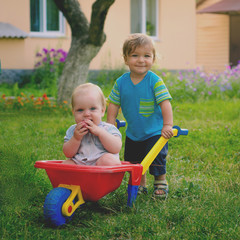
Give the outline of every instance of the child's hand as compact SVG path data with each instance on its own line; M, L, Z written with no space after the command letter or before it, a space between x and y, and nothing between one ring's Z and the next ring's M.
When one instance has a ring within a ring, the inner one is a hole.
M161 133L161 134L164 138L169 139L173 136L172 126L170 125L163 125L163 127Z
M82 140L83 136L87 134L88 132L87 123L85 121L81 121L83 122L78 123L74 131L74 138L79 141Z
M93 123L93 121L87 119L86 121L85 119L86 127L93 135L98 136L100 131L101 131L101 128L97 126L97 125Z

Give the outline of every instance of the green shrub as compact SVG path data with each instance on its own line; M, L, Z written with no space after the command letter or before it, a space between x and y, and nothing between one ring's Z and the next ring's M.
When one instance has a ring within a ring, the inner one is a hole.
M175 102L194 102L217 99L222 100L234 99L240 98L240 65L233 68L228 67L222 73L208 74L198 69L171 72L167 70L158 70L154 69L152 70L163 79ZM1 84L0 87L0 95L13 96L18 96L22 92L28 96L33 95L39 97L46 93L48 97L57 97L57 81L63 69L66 53L62 50L56 50L52 49L50 50L44 49L42 54L38 53L37 55L38 61L32 76L30 83L24 85L20 84L11 85ZM111 70L91 71L89 72L87 81L99 85L103 90L106 97L108 96L117 78L127 71L123 68L118 68L120 69Z
M155 71L158 75L162 77L171 94L176 101L186 101L195 102L201 100L221 99L238 98L240 97L240 64L233 68L228 66L224 72L218 73L206 73L197 68L197 69L190 70L180 71L173 73L166 70L159 71Z
M57 92L57 89L58 79L62 72L67 55L67 54L64 50L60 49L53 49L53 48L49 50L43 47L42 52L38 52L36 55L37 60L34 71L31 77L31 84L37 86L38 88L45 89L51 89L52 96L56 96Z

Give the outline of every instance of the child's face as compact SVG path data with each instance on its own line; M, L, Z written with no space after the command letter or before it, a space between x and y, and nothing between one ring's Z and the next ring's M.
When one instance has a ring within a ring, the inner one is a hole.
M140 46L138 47L132 52L127 56L124 58L126 66L127 64L131 72L132 76L140 77L141 76L145 76L146 74L151 68L154 62L154 58L152 46L147 44L147 45Z
M79 123L87 119L93 121L94 124L99 125L103 116L104 116L105 110L102 105L101 99L98 91L94 89L89 89L84 92L81 91L74 96L74 106L72 111L75 118L76 123Z

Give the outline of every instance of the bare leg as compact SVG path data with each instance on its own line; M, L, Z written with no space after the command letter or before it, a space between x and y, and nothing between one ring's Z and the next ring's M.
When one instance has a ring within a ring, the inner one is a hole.
M146 187L146 173L143 175L142 176L140 184L141 186Z
M106 166L121 165L121 161L112 154L108 153L105 154L98 159L96 163L96 166Z
M76 164L73 160L69 159L67 160L65 160L61 163L63 164L67 164L76 165Z

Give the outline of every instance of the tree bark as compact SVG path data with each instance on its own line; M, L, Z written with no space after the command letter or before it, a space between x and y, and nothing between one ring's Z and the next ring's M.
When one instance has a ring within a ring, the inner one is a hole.
M96 56L104 43L106 39L103 29L108 10L115 0L96 0L92 6L92 12L90 25L80 7L78 0L54 0L56 5L63 13L69 24L71 28L72 33L72 37L71 46L67 56L64 68L58 84L58 103L63 103L63 101L71 102L71 95L74 88L79 85L86 82L90 63L92 59Z
M59 80L58 87L58 103L63 103L63 101L67 101L69 104L71 101L71 95L75 87L86 82L89 68L89 65L92 59L96 56L99 51L101 47L97 47L93 45L85 45L84 47L78 42L81 40L72 39L72 43L66 60L62 74Z

